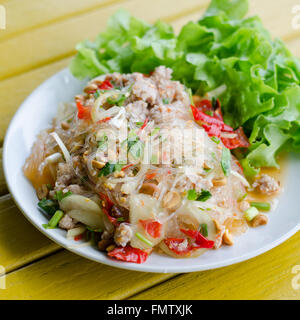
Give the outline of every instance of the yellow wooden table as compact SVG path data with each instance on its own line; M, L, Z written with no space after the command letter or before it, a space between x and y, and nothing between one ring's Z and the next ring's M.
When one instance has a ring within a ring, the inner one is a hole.
M300 270L300 232L278 247L260 256L245 262L216 270L186 274L160 274L140 273L113 268L83 259L61 248L44 236L27 221L16 207L6 188L2 172L0 173L0 264L5 268L6 274L0 278L0 299L7 299L242 299L300 299L300 289L297 283L297 264ZM2 142L10 120L20 104L29 93L43 81L67 65L74 51L75 44L86 38L92 39L105 27L108 17L119 8L125 8L138 17L152 23L159 18L172 24L176 31L189 20L198 18L207 6L209 0L83 0L5 0L0 3L6 10L7 30L0 30L0 138ZM250 13L260 15L266 26L274 35L282 38L296 55L300 56L300 30L292 26L292 8L300 4L299 0L250 0ZM7 289L1 289L5 280ZM300 23L300 19L294 18L294 22Z

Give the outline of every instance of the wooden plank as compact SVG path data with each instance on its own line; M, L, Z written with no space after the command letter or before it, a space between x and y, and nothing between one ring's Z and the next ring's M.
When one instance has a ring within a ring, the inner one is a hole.
M195 10L208 2L207 0L198 0L180 1L174 6L172 0L154 0L150 2L137 0L128 0L121 4L112 5L106 8L102 8L79 16L75 16L65 20L39 28L4 41L0 42L0 59L1 63L0 70L0 80L15 75L68 56L75 52L75 47L76 43L86 38L91 39L95 38L99 31L104 30L106 26L107 20L116 10L122 7L127 9L133 14L147 21L153 22L159 18L168 19L173 16L177 17L185 14L185 10L189 11L194 8Z
M32 30L36 28L62 20L73 16L78 15L97 9L106 7L115 3L125 1L123 0L63 0L65 1L57 0L26 0L26 4L20 5L20 0L5 0L0 2L5 7L7 18L6 29L0 32L0 41Z
M190 299L223 299L221 300L231 299L300 299L300 290L293 290L292 281L295 276L292 272L292 268L296 265L300 265L300 231L296 235L278 247L260 256L239 264L219 269L209 271L192 273L179 276L133 297L133 299L144 299L148 300L157 299L173 299L177 300Z
M44 81L52 75L68 65L70 59L63 59L53 63L20 75L0 82L0 101L3 101L0 105L0 141L3 141L6 130L11 119L16 110L17 110L22 102L40 83Z
M108 18L111 14L121 7L128 9L132 14L151 22L159 18L169 21L172 16L177 18L193 11L198 11L200 17L200 13L208 2L207 0L192 0L178 2L175 7L172 0L154 0L150 2L137 0L127 0L127 1L89 12L81 15L69 17L68 19L34 29L7 40L0 42L0 53L1 69L0 80L37 67L58 59L71 55L74 51L75 44L79 41L86 38L91 39L95 37L99 31L104 29ZM295 5L297 0L285 0L277 1L272 3L272 10L268 10L270 1L260 1L254 0L251 11L259 14L274 35L281 37L288 37L292 31L294 35L298 35L298 32L292 30L291 23L292 17L290 13L286 14L282 14L287 8L291 8Z
M9 194L8 195L0 197L0 265L5 267L6 272L13 270L60 249L60 247L48 239L33 226L29 223L14 203Z
M5 195L3 194L7 194L7 188L4 175L2 163L2 148L0 148L0 196Z
M136 272L118 269L87 260L65 250L26 267L11 273L6 276L6 290L0 290L0 299L100 299L124 299L136 293L140 292L174 276L171 274L156 274Z

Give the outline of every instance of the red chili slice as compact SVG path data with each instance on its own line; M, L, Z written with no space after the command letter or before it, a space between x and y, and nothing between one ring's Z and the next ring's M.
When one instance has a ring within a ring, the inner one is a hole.
M150 219L146 220L139 220L139 221L142 225L145 230L150 236L154 238L158 238L161 236L162 224L157 221L153 219Z
M110 81L108 80L104 80L98 87L100 88L98 89L105 90L109 90L114 88L114 87Z
M118 247L109 252L108 255L109 256L118 260L140 264L145 262L147 259L149 254L146 252L140 249L131 247L132 246L127 245L126 247Z
M77 101L76 105L78 110L78 118L81 119L90 120L91 118L90 107L85 106L84 107L80 101Z
M192 230L180 229L181 231L182 232L191 238L195 239L195 243L197 248L213 248L214 246L214 241L209 240L203 236L200 232L196 230Z
M233 132L236 134L236 137L232 138L225 138L221 137L221 139L224 145L229 149L234 149L239 147L248 148L250 145L249 141L244 132L242 127L241 127Z
M110 118L112 117L107 117L103 119L102 119L97 122L97 123L101 124L99 123L104 123L112 119Z
M83 239L84 233L83 233L81 234L80 234L74 237L75 242L76 241L80 241L79 240Z
M99 195L100 199L105 202L105 206L109 212L114 204L106 194L100 192Z

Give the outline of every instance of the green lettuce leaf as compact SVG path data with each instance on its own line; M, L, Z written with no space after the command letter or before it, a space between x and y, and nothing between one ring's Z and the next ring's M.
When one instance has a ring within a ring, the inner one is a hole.
M235 128L243 126L251 144L241 162L248 176L257 174L257 168L264 166L278 167L277 156L281 150L300 152L300 61L290 53L282 41L272 38L257 16L245 18L248 8L248 0L213 0L200 21L187 23L176 36L171 26L161 21L152 25L133 17L122 9L111 17L106 31L100 33L95 42L85 41L77 45L77 56L71 61L70 69L75 76L81 78L92 77L111 72L129 73L134 71L149 73L157 66L164 65L173 68L173 78L182 82L196 93L201 95L225 85L226 89L219 97L225 122Z

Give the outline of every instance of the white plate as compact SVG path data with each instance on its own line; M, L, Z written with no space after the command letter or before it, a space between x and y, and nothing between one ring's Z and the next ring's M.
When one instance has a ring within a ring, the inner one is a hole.
M80 93L85 83L77 80L65 69L50 78L37 88L23 103L15 115L10 125L5 138L3 159L4 163L4 171L8 187L18 206L31 223L35 225L40 231L60 245L73 252L82 256L101 263L125 269L148 272L190 272L217 268L243 261L256 256L278 245L290 237L300 229L300 203L299 199L300 171L300 158L295 156L290 158L284 191L280 198L279 205L275 211L269 214L270 218L267 226L251 229L243 236L236 238L235 245L231 247L223 247L218 250L212 250L197 258L187 259L177 259L153 253L145 264L136 264L120 262L109 258L95 248L88 246L78 247L78 242L66 240L66 231L58 229L51 230L42 228L42 224L47 223L47 219L37 208L38 199L32 186L22 173L22 168L38 133L42 130L50 126L51 120L55 115L58 104L64 102L73 101L75 95Z

